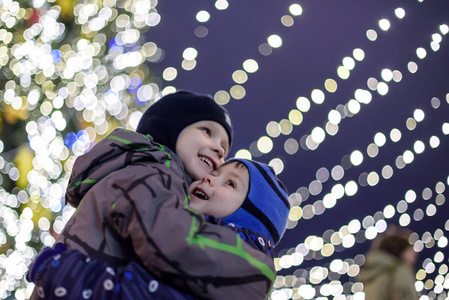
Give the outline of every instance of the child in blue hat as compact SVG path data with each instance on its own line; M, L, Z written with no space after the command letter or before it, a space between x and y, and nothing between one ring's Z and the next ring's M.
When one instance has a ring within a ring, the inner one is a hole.
M269 239L274 245L278 243L284 232L290 208L286 190L281 181L278 180L272 168L259 162L242 159L231 159L209 175L205 176L202 181L196 181L189 187L190 197L190 207L204 214L220 218L228 224L232 224L241 228L247 228Z

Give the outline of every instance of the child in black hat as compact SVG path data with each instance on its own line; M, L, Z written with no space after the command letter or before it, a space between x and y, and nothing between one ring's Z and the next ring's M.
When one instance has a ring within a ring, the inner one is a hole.
M88 300L96 290L90 285L101 282L105 291L101 295L109 299L112 295L120 295L120 287L115 280L101 281L101 276L112 275L115 279L125 278L130 274L125 271L128 266L142 265L159 279L195 296L217 299L228 298L264 298L269 290L275 275L272 258L249 244L240 242L241 229L232 231L225 227L205 221L204 216L187 207L188 184L194 179L199 180L211 173L223 163L231 142L232 129L227 112L208 97L186 92L180 92L164 97L149 108L143 116L136 133L121 129L116 130L75 162L66 198L77 210L62 232L54 249L49 250L38 257L29 274L29 280L43 283L35 289L34 297L48 299L53 296L69 297L75 292ZM51 266L64 266L65 272L44 272ZM95 259L92 264L86 257ZM66 286L69 280L74 283L70 286ZM150 282L149 291L155 288Z

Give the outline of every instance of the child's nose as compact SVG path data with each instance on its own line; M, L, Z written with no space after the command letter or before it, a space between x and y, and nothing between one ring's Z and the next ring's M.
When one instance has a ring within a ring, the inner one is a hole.
M212 175L207 175L203 178L203 182L209 184L209 185L213 185L213 182L214 180Z
M217 155L219 159L224 159L225 150L224 149L221 145L220 143L214 143L212 147L212 149Z

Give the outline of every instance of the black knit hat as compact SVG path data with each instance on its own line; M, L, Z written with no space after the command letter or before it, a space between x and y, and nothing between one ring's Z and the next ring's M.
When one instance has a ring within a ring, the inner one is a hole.
M228 136L230 146L232 139L232 127L229 115L227 111L213 100L210 96L197 94L185 91L180 91L175 93L164 96L149 107L143 115L137 127L136 131L143 134L150 134L155 141L166 146L176 152L176 142L181 131L188 126L199 121L215 121L223 126Z

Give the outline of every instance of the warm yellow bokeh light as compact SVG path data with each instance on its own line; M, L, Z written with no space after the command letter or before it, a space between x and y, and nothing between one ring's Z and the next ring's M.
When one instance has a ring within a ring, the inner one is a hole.
M244 149L241 149L237 151L235 155L235 158L246 159L250 160L252 159L252 155L251 154L248 150Z
M167 67L163 72L163 76L164 80L169 81L170 81L174 80L177 76L177 72L176 68L172 67Z
M234 99L239 100L244 98L246 94L246 91L244 87L240 85L234 85L230 90L230 94Z
M350 75L350 71L346 68L344 66L340 66L339 68L338 66L337 72L338 76L342 79L348 79Z
M214 96L214 99L218 104L223 105L227 104L230 100L230 96L228 92L223 90L220 90L216 92Z
M336 91L338 87L337 82L333 79L326 79L325 84L324 83L325 88L328 92L332 93L336 92Z
M265 136L264 136L260 138L257 143L257 146L260 152L265 154L270 152L272 150L273 146L273 142L269 137Z
M298 221L302 216L302 208L297 206L298 207L295 207L291 208L289 215L289 219L293 221Z
M248 76L246 72L242 70L237 70L233 72L232 77L235 83L236 82L238 84L242 84L246 82L248 80Z
M301 112L298 110L291 110L289 114L289 120L293 125L297 125L301 124L303 120L303 116Z

